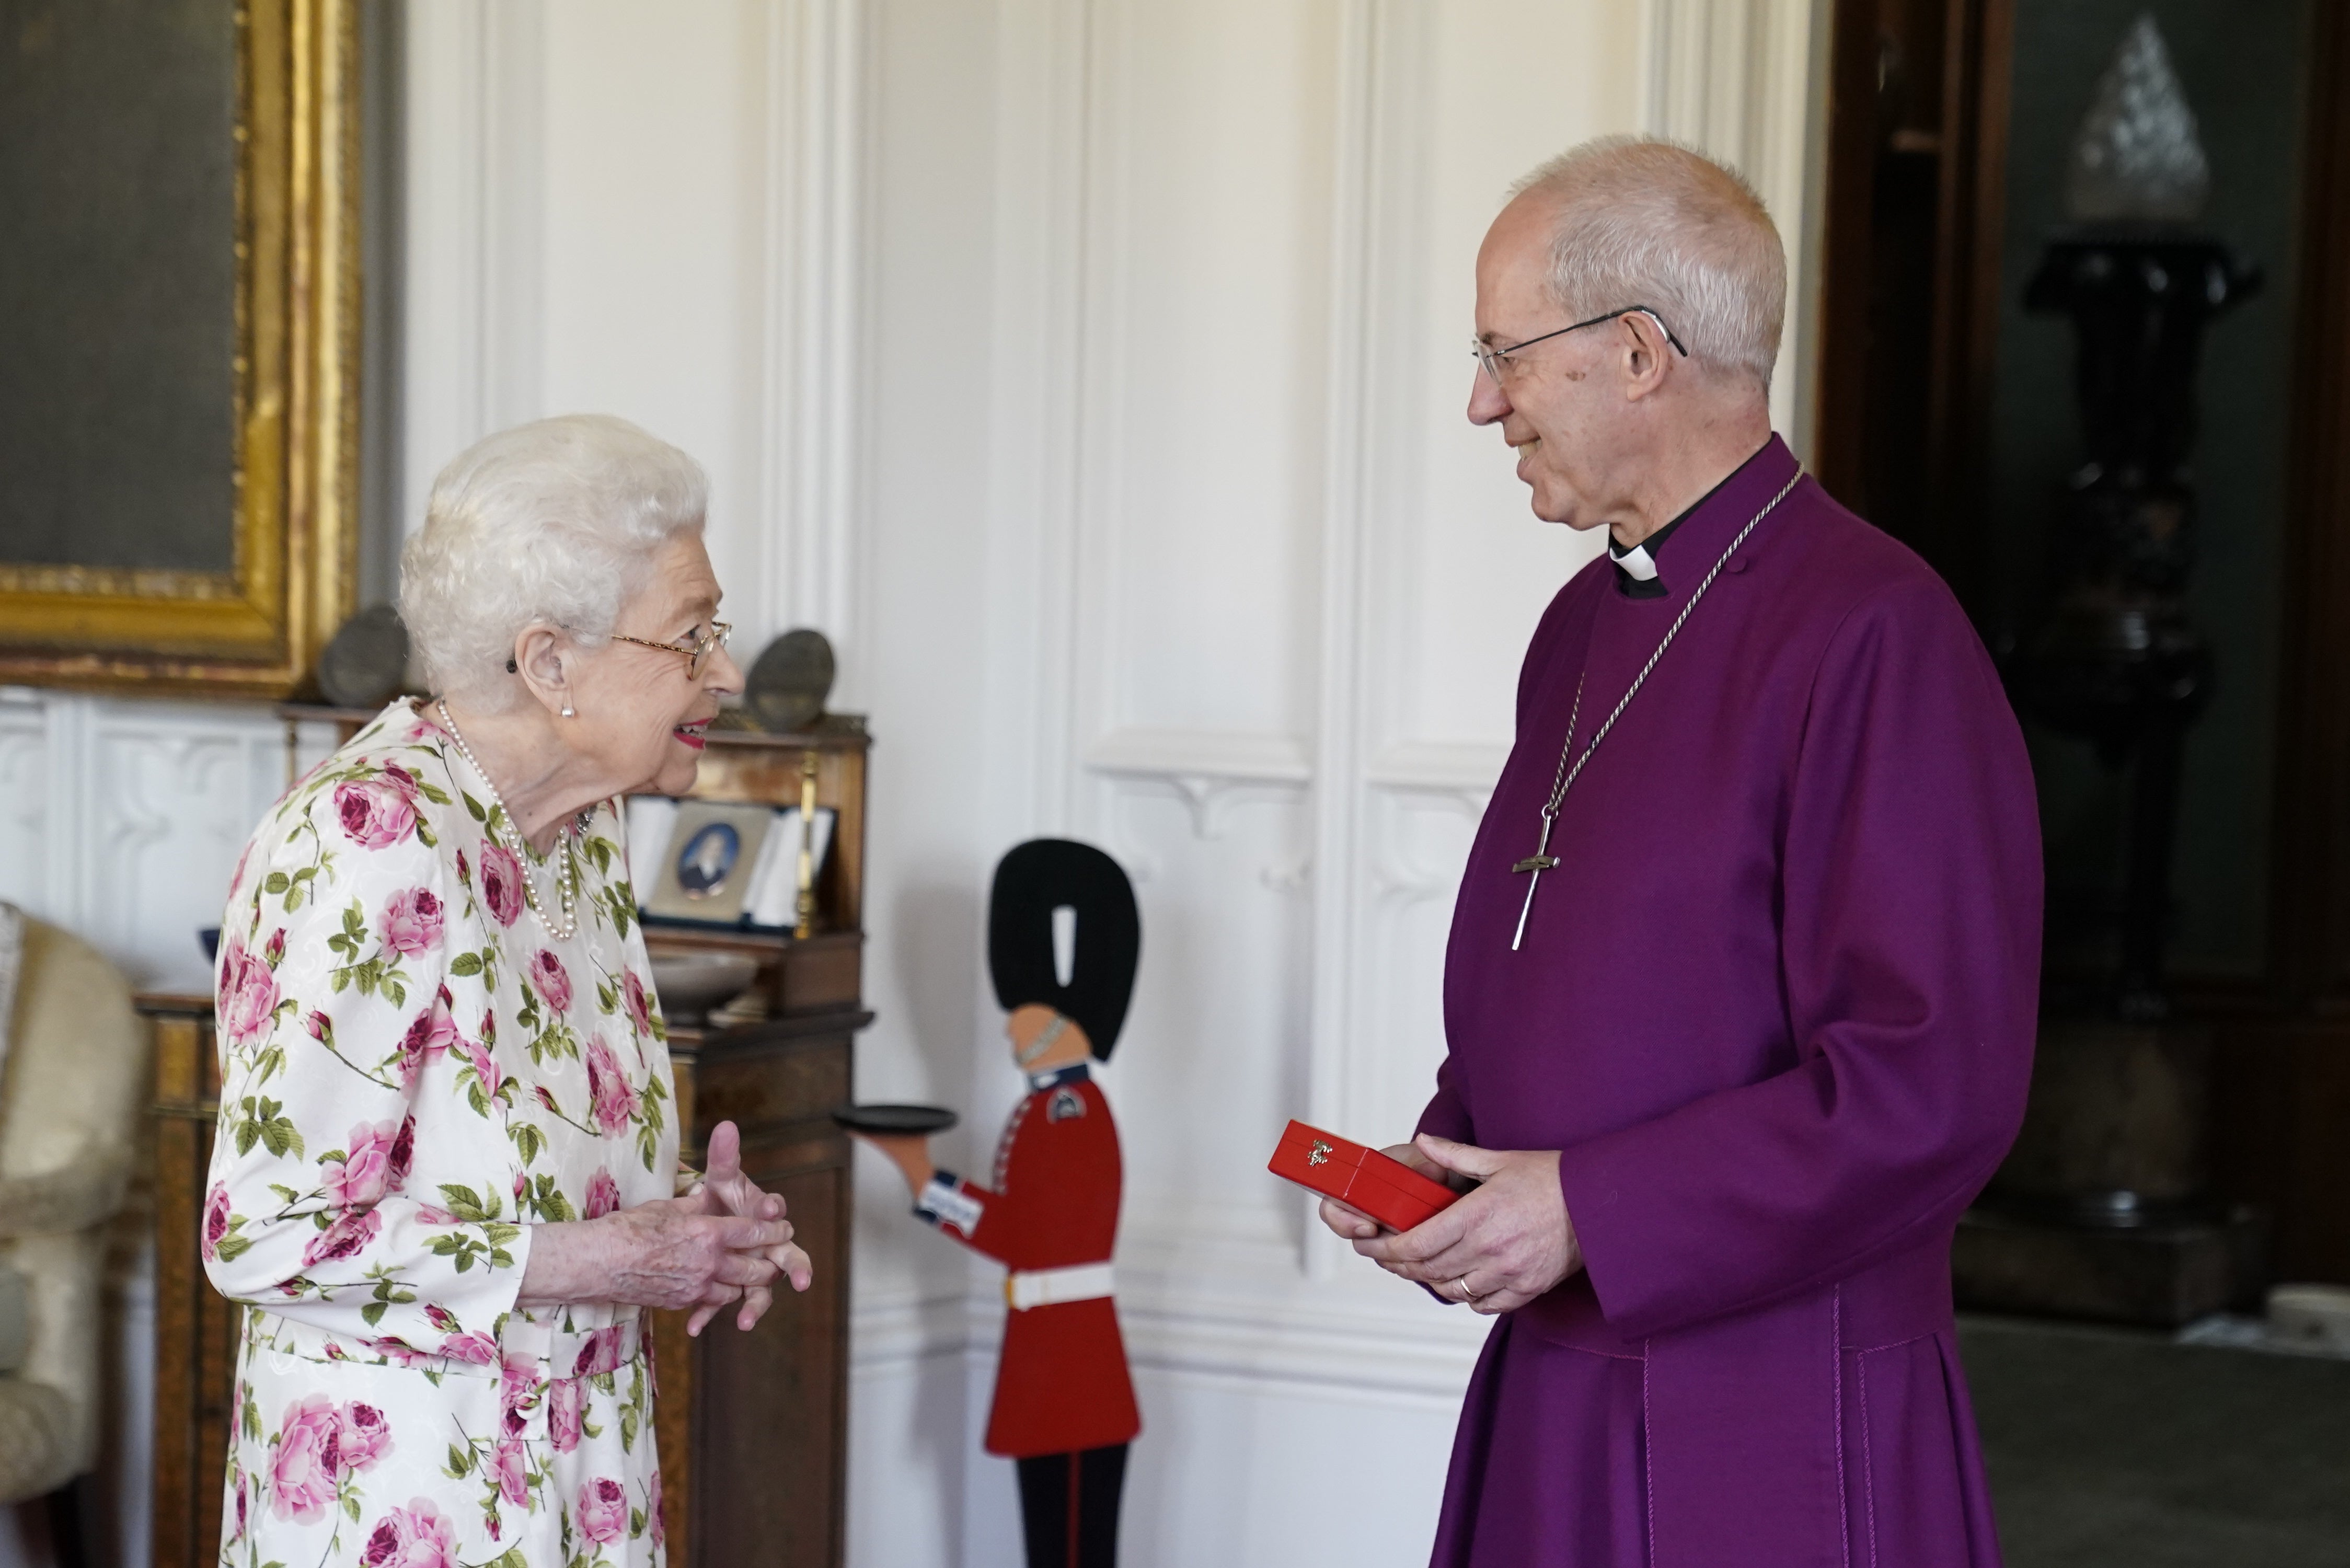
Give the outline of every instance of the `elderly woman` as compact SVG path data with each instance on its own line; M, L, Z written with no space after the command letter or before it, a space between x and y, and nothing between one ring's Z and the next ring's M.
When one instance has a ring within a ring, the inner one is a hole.
M277 803L252 839L231 888L217 971L222 1110L203 1237L209 1278L246 1313L223 1525L224 1564L657 1564L664 1554L644 1307L692 1308L691 1332L731 1305L746 1330L765 1308L778 1272L805 1290L810 1270L776 1199L743 1178L733 1127L714 1130L706 1179L679 1179L671 1067L628 877L617 795L687 791L720 697L739 684L702 534L707 483L688 456L618 419L579 416L533 423L483 441L443 471L403 562L402 611L437 698L395 702Z

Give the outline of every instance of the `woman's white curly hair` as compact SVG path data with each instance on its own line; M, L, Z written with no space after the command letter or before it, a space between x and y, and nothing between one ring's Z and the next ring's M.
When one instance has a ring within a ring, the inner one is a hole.
M1779 349L1787 293L1787 262L1780 236L1762 199L1740 175L1691 148L1652 137L1607 137L1586 141L1538 167L1512 188L1513 198L1531 193L1554 204L1555 223L1548 286L1555 303L1575 320L1633 306L1647 306L1661 316L1697 365L1719 373L1750 378L1767 390Z
M536 622L559 627L586 647L607 641L630 585L648 560L672 538L704 526L709 483L695 460L624 419L581 413L538 421L485 437L451 462L435 480L422 526L403 547L400 608L415 652L434 692L462 693L492 709L510 707L522 694L506 668L519 633Z

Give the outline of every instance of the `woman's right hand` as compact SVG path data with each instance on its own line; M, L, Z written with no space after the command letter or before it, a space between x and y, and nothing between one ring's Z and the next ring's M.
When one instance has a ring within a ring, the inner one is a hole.
M593 1220L544 1223L534 1227L518 1304L538 1306L595 1302L675 1309L725 1305L751 1288L766 1286L780 1271L768 1253L789 1244L793 1228L785 1220L707 1213L697 1199L655 1199Z

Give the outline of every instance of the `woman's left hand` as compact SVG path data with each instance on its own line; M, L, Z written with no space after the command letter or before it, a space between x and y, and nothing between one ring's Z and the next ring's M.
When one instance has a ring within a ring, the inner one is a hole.
M729 1215L783 1222L786 1209L784 1199L759 1188L742 1170L739 1128L730 1120L714 1127L708 1144L706 1168L702 1181L682 1201L707 1215ZM788 1241L765 1250L765 1255L800 1293L806 1291L813 1281L812 1262L803 1249ZM772 1304L772 1293L765 1285L744 1289L736 1319L738 1329L749 1330ZM697 1307L688 1321L688 1334L698 1334L721 1309L721 1303Z

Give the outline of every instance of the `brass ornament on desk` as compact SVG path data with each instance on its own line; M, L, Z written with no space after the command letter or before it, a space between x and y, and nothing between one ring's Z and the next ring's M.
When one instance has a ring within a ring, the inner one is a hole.
M837 675L837 663L831 645L820 631L804 628L788 631L771 642L754 663L745 680L745 701L762 728L773 733L799 733L811 728L822 715Z
M814 885L818 755L812 750L804 755L801 772L801 794L799 821L801 836L798 851L796 922L795 936L803 940L814 935L816 909Z

